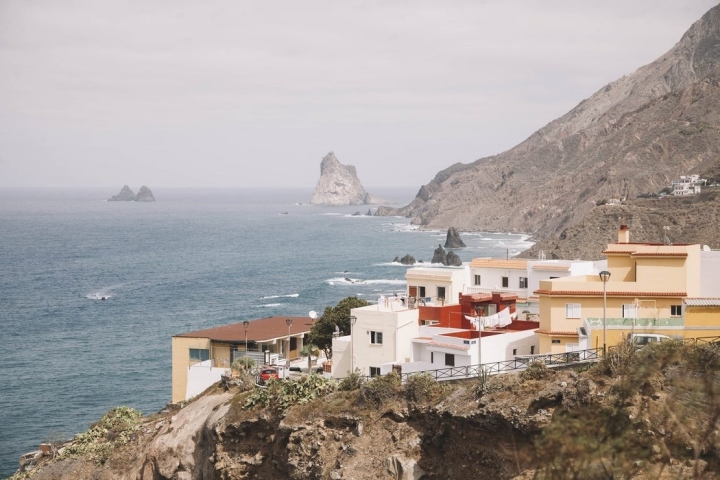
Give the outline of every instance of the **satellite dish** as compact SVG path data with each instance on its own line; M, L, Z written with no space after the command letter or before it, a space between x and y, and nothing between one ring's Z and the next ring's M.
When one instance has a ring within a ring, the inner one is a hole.
M316 319L318 315L316 311L310 311L309 314L308 314L311 319L314 320Z

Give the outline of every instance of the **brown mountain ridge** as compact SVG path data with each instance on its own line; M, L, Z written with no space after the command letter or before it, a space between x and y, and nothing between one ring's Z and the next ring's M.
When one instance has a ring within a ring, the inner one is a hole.
M715 6L695 23L669 52L633 73L605 86L565 115L551 122L511 150L467 164L457 163L438 173L431 182L421 187L415 199L407 206L396 209L383 207L378 210L378 215L400 215L412 218L412 223L431 228L456 227L460 230L516 232L532 233L537 241L559 236L569 227L577 225L595 209L597 200L612 198L634 199L640 194L659 191L680 175L717 171L720 161L720 6ZM659 209L657 214L662 217L663 203L657 203L645 209ZM685 232L674 241L696 241ZM636 207L632 204L625 207L629 212Z

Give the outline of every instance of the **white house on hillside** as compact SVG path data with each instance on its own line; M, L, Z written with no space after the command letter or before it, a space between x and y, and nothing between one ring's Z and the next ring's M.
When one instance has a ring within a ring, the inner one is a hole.
M424 299L424 303L428 305L441 305L454 304L458 303L459 294L463 292L468 280L466 264L460 267L419 267L407 269L406 276L408 288L408 296L413 298Z

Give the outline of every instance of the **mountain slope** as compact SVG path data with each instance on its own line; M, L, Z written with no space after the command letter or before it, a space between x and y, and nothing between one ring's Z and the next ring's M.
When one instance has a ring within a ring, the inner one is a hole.
M676 46L656 61L604 87L562 117L553 121L511 150L467 164L456 164L442 171L428 184L422 187L413 202L400 209L380 208L379 215L400 215L412 217L413 223L435 228L454 226L462 230L520 231L534 233L540 238L556 234L581 220L599 199L633 197L640 193L658 191L679 175L713 169L720 160L720 124L718 117L720 102L720 6L713 8L689 29Z

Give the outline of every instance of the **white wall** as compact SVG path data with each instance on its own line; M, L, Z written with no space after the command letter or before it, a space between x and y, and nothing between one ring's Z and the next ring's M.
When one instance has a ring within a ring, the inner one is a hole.
M701 251L700 280L700 297L706 297L715 298L720 297L720 283L718 280L720 269L720 251Z
M423 267L419 267L408 269L406 273L407 286L425 287L425 297L431 297L431 301L438 304L437 291L437 287L445 287L445 305L452 304L457 304L459 301L459 294L463 292L465 287L468 283L468 269L466 264L461 267L437 267L433 268Z
M351 369L350 335L332 338L332 376L336 378L343 378L347 376Z
M185 398L187 400L201 393L215 383L221 381L221 376L230 369L224 368L212 367L212 360L207 360L190 366L188 370L188 379Z
M552 277L562 278L572 276L597 274L600 270L607 267L607 260L597 262L577 260L572 261L566 260L538 260L528 262L528 293L531 295L536 290L540 288L539 283L542 280L548 280ZM568 270L564 271L560 270L544 270L541 265L553 265L568 266Z
M512 269L502 268L480 267L471 267L469 273L469 287L474 287L484 289L490 289L500 291L503 289L502 277L508 277L508 290L513 290L524 291L527 289L520 289L519 282L520 277L528 277L527 269ZM475 275L481 275L481 285L475 285Z
M392 363L399 363L410 361L412 354L412 344L411 339L418 335L418 309L395 311L385 311L372 305L370 306L353 309L351 314L358 318L353 328L352 343L355 359L355 368L360 370L361 375L370 375L370 366L380 368L383 364ZM382 344L371 344L371 332L382 332Z

